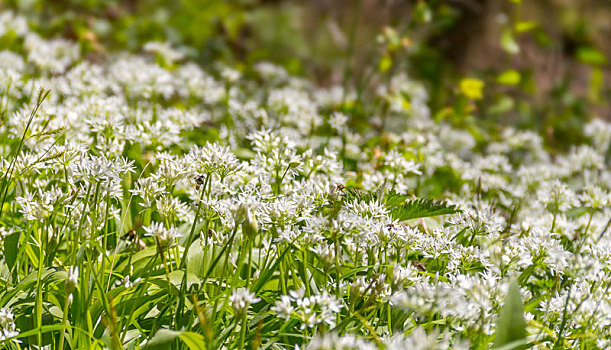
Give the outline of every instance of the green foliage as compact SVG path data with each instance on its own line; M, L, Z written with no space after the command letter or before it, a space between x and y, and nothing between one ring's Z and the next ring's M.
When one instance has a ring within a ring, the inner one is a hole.
M206 348L204 338L202 335L192 332L180 331L176 331L165 329L160 329L151 339L146 345L145 349L167 349L179 338L190 350L200 350Z
M456 205L449 205L444 202L431 199L424 199L420 198L395 207L391 209L390 213L393 218L399 221L405 221L413 219L443 215L452 214L459 212L459 210Z
M525 349L523 341L527 334L526 329L526 324L524 318L524 308L521 299L519 285L515 280L511 282L497 321L496 332L494 344L495 349L504 348L509 345L511 349Z
M353 188L347 188L342 198L344 202L350 202L355 201L369 203L376 200L385 205L388 209L391 217L396 220L401 221L405 221L420 218L438 216L458 213L461 210L455 205L450 205L442 201L422 198L416 199L410 199L414 196L401 195L394 191L390 191L385 193L381 190L370 192L363 191Z

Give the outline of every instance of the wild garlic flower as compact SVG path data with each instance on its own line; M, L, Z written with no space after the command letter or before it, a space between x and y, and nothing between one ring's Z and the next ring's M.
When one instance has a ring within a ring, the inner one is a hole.
M15 337L19 335L19 331L16 327L14 320L14 315L10 308L0 308L0 341L4 341L10 338Z
M66 279L65 286L67 292L70 293L75 290L78 284L79 276L79 270L78 266L72 266L70 268Z
M230 297L229 296L229 301L232 307L236 314L241 315L245 313L252 304L258 303L261 299L256 297L254 293L251 293L248 289L242 288L234 289Z
M51 191L38 190L35 192L25 192L23 196L16 199L18 204L21 206L21 212L24 216L26 220L33 221L42 221L51 215L54 209L54 205L57 198Z
M7 33L13 31L16 35L21 37L25 35L29 32L28 24L26 19L24 16L16 14L9 10L0 13L0 36L3 36Z
M141 204L144 208L149 208L154 204L158 197L159 197L166 192L159 181L152 177L139 178L133 189L129 191L134 195L139 196L142 201Z
M149 226L144 226L145 235L154 237L156 242L159 246L161 250L165 250L171 247L176 244L175 240L182 235L179 234L178 228L174 227L166 228L163 223L156 222L152 222Z
M567 185L555 179L554 181L546 182L542 184L540 189L537 192L538 201L547 206L550 212L558 211L561 212L565 212L577 204L577 197L575 193L567 187Z
M285 320L296 319L300 321L300 329L312 328L319 324L324 323L332 327L335 326L337 314L343 306L335 297L329 295L325 292L319 295L313 295L309 297L305 297L305 291L302 289L297 291L294 290L289 292L289 295L283 295L272 309L278 316L284 318Z
M31 33L26 36L24 46L29 53L28 60L36 64L39 68L52 73L63 73L69 65L79 58L80 54L80 47L75 43L62 39L44 40L34 33Z
M156 207L160 215L165 218L176 218L183 222L188 222L194 220L195 214L191 208L187 204L183 202L178 198L167 195L162 195L156 199Z
M197 147L192 149L187 156L187 163L190 164L190 168L193 173L203 175L209 175L214 174L218 176L221 180L226 178L230 174L234 173L240 169L240 163L228 147L222 146L216 143L208 143L203 147L199 148Z
M180 60L184 57L184 54L171 47L170 43L166 42L153 41L146 43L143 47L143 49L148 52L155 53L161 56L167 64L171 65Z
M327 269L335 263L335 249L334 245L331 245L326 242L322 242L315 247L311 250L316 254L317 254L323 264Z
M304 348L306 350L328 350L332 349L337 350L377 350L378 348L375 343L366 340L350 334L348 335L339 335L335 333L328 333L323 335L316 334Z
M405 156L401 154L394 150L392 150L384 156L384 164L390 168L390 172L399 173L404 175L407 174L412 174L421 175L422 173L419 169L420 165L415 163L414 160L406 160Z
M139 277L132 281L130 275L126 275L123 279L124 280L117 280L116 284L118 285L122 285L125 289L130 289L134 287L140 283L141 282L141 278Z
M347 127L348 117L344 114L340 112L334 112L331 116L329 123L332 129L336 131L339 135L346 133L347 129Z
M611 202L611 193L607 189L606 191L599 187L590 185L587 186L582 194L578 195L579 200L582 202L585 207L590 208L596 210L605 208L609 206Z

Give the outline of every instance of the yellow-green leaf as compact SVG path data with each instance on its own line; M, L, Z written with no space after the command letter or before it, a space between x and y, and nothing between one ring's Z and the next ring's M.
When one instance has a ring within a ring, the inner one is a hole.
M380 60L378 66L380 72L385 72L389 70L392 66L393 62L391 57L389 54L385 54Z
M179 335L179 336L182 341L192 350L200 350L205 348L205 345L204 338L202 335L192 332L185 332Z
M516 23L514 27L516 32L518 33L522 33L527 32L537 27L538 26L537 22L531 21L522 21L517 23Z
M460 81L459 86L460 92L465 96L470 99L482 99L483 95L484 82L480 80L472 78L465 78Z
M507 70L499 75L496 80L499 84L508 85L515 85L519 84L521 80L521 76L519 72L515 70Z
M579 47L576 54L577 55L577 59L583 63L590 65L603 65L607 63L607 57L603 53L596 49L591 47Z

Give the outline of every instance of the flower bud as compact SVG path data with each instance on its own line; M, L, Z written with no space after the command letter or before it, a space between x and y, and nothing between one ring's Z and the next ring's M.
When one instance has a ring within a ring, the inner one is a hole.
M65 288L67 293L72 293L76 287L78 283L79 271L78 267L70 267L67 278L66 277Z
M257 234L259 229L257 220L253 210L249 207L246 211L244 220L242 224L242 231L244 235L250 239L251 239Z

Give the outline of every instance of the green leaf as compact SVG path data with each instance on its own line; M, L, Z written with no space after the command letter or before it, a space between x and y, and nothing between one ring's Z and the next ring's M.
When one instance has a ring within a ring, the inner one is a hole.
M389 54L385 54L380 60L378 64L378 69L383 73L387 71L391 68L393 63L392 60L391 56Z
M501 39L501 45L504 50L511 54L515 54L519 53L520 49L520 48L511 30L510 29L506 29L503 33Z
M402 204L408 199L409 199L409 196L399 194L393 191L386 196L384 203L389 207L393 207L398 206Z
M400 221L405 221L418 218L429 217L456 213L460 211L456 205L449 205L444 202L435 201L431 199L416 199L394 208L390 210L390 213L393 218Z
M192 332L185 332L179 335L179 336L182 341L192 350L200 350L205 348L206 346L205 345L204 338L202 335Z
M17 231L5 237L4 248L5 260L9 269L13 268L17 259L18 249L18 245L20 237L20 232Z
M505 302L500 312L497 322L496 333L494 347L497 348L510 343L519 341L527 337L526 327L526 323L524 319L524 310L520 295L519 287L518 283L514 280L510 284L505 300Z
M578 60L583 63L590 65L603 65L607 63L607 57L603 53L596 49L591 47L579 47L576 54Z
M539 23L532 21L522 21L517 23L516 23L514 27L517 33L522 33L527 32L537 27Z
M494 349L495 350L511 350L528 348L530 344L530 341L526 338L522 338L524 339L517 340L503 345Z
M515 70L511 69L513 70L507 70L499 75L500 76L497 76L496 80L499 84L508 85L515 85L519 84L521 80L521 76L519 72Z
M176 338L182 334L182 331L177 331L166 329L159 329L151 339L146 345L145 349L168 349L167 345L173 342Z
M270 268L265 268L261 274L260 278L256 282L252 290L255 294L259 292L267 282L273 275L278 268L284 257L289 251L293 247L288 246L282 253Z
M346 188L342 198L344 202L355 200L359 202L363 202L368 203L378 199L378 194L375 192L368 192L364 191L354 188Z
M185 272L181 270L176 270L169 273L169 276L171 284L175 286L178 289L180 289L182 282L184 276L185 278ZM200 280L197 276L191 273L187 272L186 274L186 278L187 288L191 288L190 287L195 284L199 284ZM163 280L165 281L165 276L163 276Z

